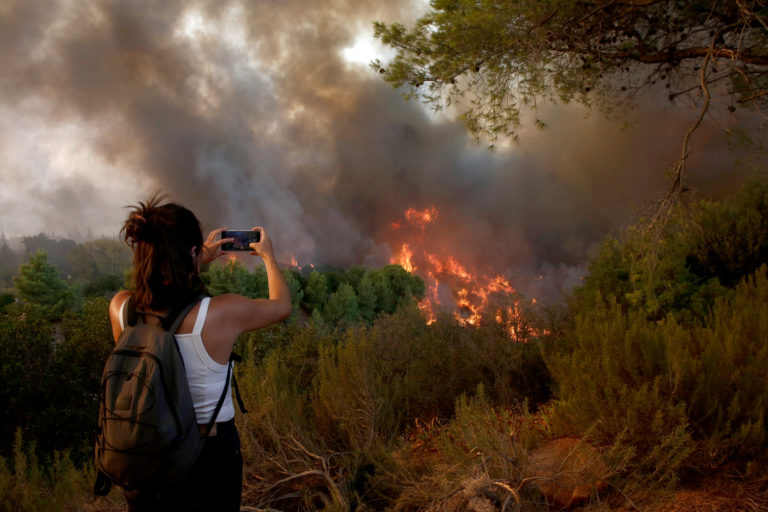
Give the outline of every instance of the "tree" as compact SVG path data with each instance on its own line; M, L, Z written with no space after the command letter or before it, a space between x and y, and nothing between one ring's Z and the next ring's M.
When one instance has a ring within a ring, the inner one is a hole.
M111 239L100 239L78 244L67 253L66 258L72 273L72 278L77 281L88 282L99 280L106 277L121 279L124 272L131 264L131 251L127 245L117 240Z
M732 101L728 109L735 109L734 103L759 107L768 104L768 8L764 0L620 0L608 1L586 0L432 0L431 9L408 30L401 24L374 23L375 36L398 51L393 61L386 66L377 60L372 63L394 87L406 86L409 96L416 96L438 108L468 98L471 102L462 116L471 134L489 136L492 141L503 135L515 136L522 108L535 107L542 100L579 101L587 105L594 103L607 107L632 98L638 90L651 87L662 90L671 101L683 94L701 92L706 105L712 88Z
M399 265L388 265L383 268L384 275L389 279L390 286L397 302L397 306L403 305L415 299L418 301L424 298L425 290L425 286L424 282L420 277L410 273Z
M370 273L366 273L360 281L357 287L357 294L361 315L366 321L371 322L374 318L376 310L377 294Z
M304 302L308 309L312 311L323 306L328 298L328 288L326 276L325 274L313 270L308 279L304 292Z
M48 262L47 253L39 251L31 257L29 262L21 265L19 269L19 275L14 278L14 284L22 301L42 306L49 318L59 318L68 309L73 306L75 299L73 292L60 276L59 270Z
M22 242L26 250L26 255L30 256L42 251L47 253L48 261L59 269L64 275L68 275L71 271L67 255L73 249L77 246L76 241L69 239L57 239L51 238L41 232L39 235L22 237Z
M247 269L243 263L237 260L230 260L224 265L215 263L210 266L207 272L203 273L202 277L211 295L219 295L227 293L234 293L248 296L252 298L256 297L255 277Z
M382 311L390 314L395 312L397 306L396 302L396 298L391 286L389 277L385 273L383 269L378 269L372 271L368 274L376 297L376 311Z
M0 235L0 289L4 288L11 285L13 276L15 275L21 260L21 256L11 249L4 234Z
M304 294L300 275L296 271L285 269L282 272L288 286L290 294L292 306L292 312L290 318L295 319L296 315L299 310L299 305L303 298Z
M347 283L341 283L337 291L330 296L326 304L323 312L323 316L328 323L332 325L341 325L348 326L352 325L360 319L360 312L356 295L352 286Z

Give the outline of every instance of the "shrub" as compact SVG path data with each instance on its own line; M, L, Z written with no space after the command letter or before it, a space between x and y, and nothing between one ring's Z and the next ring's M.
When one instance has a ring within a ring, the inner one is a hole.
M562 429L574 428L582 432L589 430L606 445L619 438L633 448L635 461L644 461L638 469L651 474L661 462L674 471L683 465L709 470L733 462L764 461L768 459L768 433L766 426L768 395L763 376L768 372L768 280L764 266L756 274L737 286L730 297L720 297L705 320L689 327L670 315L662 322L648 321L643 312L624 312L618 305L598 306L579 315L572 335L559 349L549 352L548 362L557 378L557 403L553 420Z
M39 438L41 423L46 421L39 413L49 402L49 395L55 386L56 380L50 371L53 365L53 329L46 317L46 312L35 305L19 305L13 304L5 307L0 316L0 397L0 408L3 412L3 420L0 424L0 455L9 455L13 442L14 430L23 426L33 438Z
M7 459L0 457L0 512L81 512L86 504L94 501L92 490L95 472L90 464L78 469L70 458L67 452L55 452L49 463L41 464L36 457L34 443L28 445L24 441L20 430L16 431L11 457ZM124 499L120 493L114 492L109 497L98 498L99 506L93 510L121 510L124 506Z
M576 310L588 308L597 300L614 301L625 310L643 311L650 320L661 320L671 313L679 320L686 323L704 319L717 298L728 294L730 289L760 266L768 262L768 180L754 178L747 181L739 192L721 202L701 201L674 213L662 233L650 232L642 226L629 229L621 242L608 237L591 265L583 285L575 293L577 301Z
M9 305L0 317L0 379L0 406L5 414L3 424L0 428L0 454L7 454L10 449L15 428L23 428L27 437L35 442L41 454L47 458L56 450L73 449L73 456L78 462L91 456L93 437L103 363L112 347L107 298L88 299L80 310L67 312L62 322L54 327L47 321L45 312L33 305Z

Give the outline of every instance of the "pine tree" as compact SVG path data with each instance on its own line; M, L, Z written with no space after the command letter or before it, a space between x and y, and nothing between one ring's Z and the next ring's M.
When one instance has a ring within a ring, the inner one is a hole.
M0 236L0 289L10 286L12 283L12 279L16 272L20 263L20 255L11 249L4 234L0 235Z
M354 290L351 285L345 283L341 283L337 291L330 296L324 309L323 315L330 325L352 325L360 319L360 312L357 298Z
M298 274L294 271L290 270L284 270L282 271L289 289L293 311L290 318L295 318L304 295L304 292L302 288L302 284Z
M21 265L19 269L19 275L14 278L14 285L21 299L25 302L41 305L49 318L60 318L63 313L74 305L75 297L70 287L61 279L59 270L48 262L47 253L39 251L31 257L29 262Z
M326 303L328 296L328 287L326 275L317 271L312 271L308 279L304 292L304 303L310 311L320 308Z
M376 308L377 297L373 281L369 273L366 273L360 281L357 287L357 294L361 316L368 322L372 321L376 312L375 308Z

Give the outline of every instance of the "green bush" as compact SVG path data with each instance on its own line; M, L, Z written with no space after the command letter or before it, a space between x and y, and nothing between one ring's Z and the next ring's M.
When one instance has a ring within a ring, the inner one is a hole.
M665 467L673 471L685 465L700 469L721 467L729 463L763 462L768 460L768 432L766 428L768 389L765 385L765 376L768 372L768 278L763 266L756 274L736 287L731 296L718 298L706 319L692 326L684 325L671 314L661 322L649 321L641 310L625 313L619 305L597 306L578 315L574 330L558 349L548 352L548 362L557 382L557 402L553 422L565 430L574 429L582 433L587 431L608 446L619 438L634 450L635 461L644 461L638 468L651 474L661 462L653 454L665 459Z
M4 412L4 420L0 430L0 455L8 455L16 428L23 428L27 438L34 441L41 454L47 457L55 450L71 449L76 460L81 461L91 456L102 368L112 346L111 329L108 317L108 300L103 298L88 300L80 310L67 312L60 324L50 325L45 311L32 305L6 307L0 316L0 382L0 407Z
M267 479L309 471L331 471L338 479L339 490L350 502L378 507L387 506L404 485L387 471L408 471L391 458L409 428L417 421L452 417L459 396L472 395L480 384L484 386L483 400L511 410L528 401L532 403L549 398L549 378L537 342L519 343L512 341L505 326L487 325L479 328L462 326L451 316L443 316L428 326L415 304L376 319L373 324L331 331L292 324L249 334L242 339L242 348L248 357L246 363L239 365L238 376L249 413L238 420L242 431L244 455L252 470Z
M53 328L47 319L46 312L41 308L34 305L22 305L13 304L5 307L0 316L0 383L0 408L3 412L3 420L0 424L0 456L6 456L10 453L16 428L22 427L34 438L39 438L40 424L46 421L39 413L49 401L49 394L54 388L56 381L51 371L54 357Z
M373 438L396 435L413 418L450 417L457 397L483 384L494 403L513 404L525 402L537 403L549 397L549 378L537 342L519 343L511 341L506 330L495 327L477 328L460 326L452 317L444 316L428 327L415 306L400 309L393 315L379 318L373 326L349 331L337 344L321 353L314 406L324 434L332 438L340 437L344 443L357 447L368 446Z
M21 430L17 430L14 439L12 455L8 458L0 457L0 512L78 512L83 510L85 504L89 504L95 501L92 491L95 472L90 464L78 469L66 452L55 452L49 462L42 465L35 455L35 446L24 442ZM124 504L124 499L120 493L114 492L109 497L98 498L99 506L94 510L119 510L119 504Z
M571 302L574 325L548 338L545 357L556 382L556 402L551 420L555 432L589 433L636 469L638 480L672 485L687 467L706 472L733 464L746 471L768 461L768 433L766 426L768 392L763 379L768 370L768 282L764 265L768 262L768 180L751 179L736 194L722 202L702 201L674 213L663 231L632 228L622 242L608 238L591 265L589 274Z
M603 243L599 255L593 260L583 285L576 291L577 309L588 308L596 300L614 301L625 310L644 311L650 320L662 320L670 313L683 322L691 322L705 318L717 298L728 294L731 288L763 264L768 263L768 179L753 178L747 181L739 192L722 202L702 201L675 212L662 232L650 231L643 226L629 229L622 241L609 238Z

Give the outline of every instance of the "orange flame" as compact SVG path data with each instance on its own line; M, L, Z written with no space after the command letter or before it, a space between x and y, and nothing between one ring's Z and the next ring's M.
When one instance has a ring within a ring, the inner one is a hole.
M391 263L399 264L412 273L419 269L416 262L424 267L420 274L425 281L426 293L419 307L429 325L436 320L435 310L440 304L439 291L441 284L450 289L456 306L454 316L461 325L479 325L484 315L494 319L508 329L511 339L525 339L522 327L523 317L514 288L503 275L479 275L473 272L451 255L442 256L418 246L415 242L421 242L425 227L437 219L439 212L434 206L423 210L407 209L404 216L417 230L417 236L413 236L413 244L403 243L398 253L391 258ZM502 300L505 305L491 307L491 303L499 302L499 297L509 297ZM399 230L402 226L402 220L392 224L393 230Z
M432 206L424 210L417 210L413 208L409 208L405 213L406 219L413 224L421 226L425 226L437 219L439 212L434 206Z
M413 273L416 268L412 263L413 253L407 243L402 245L399 254L390 261L393 263L400 264L407 272Z

